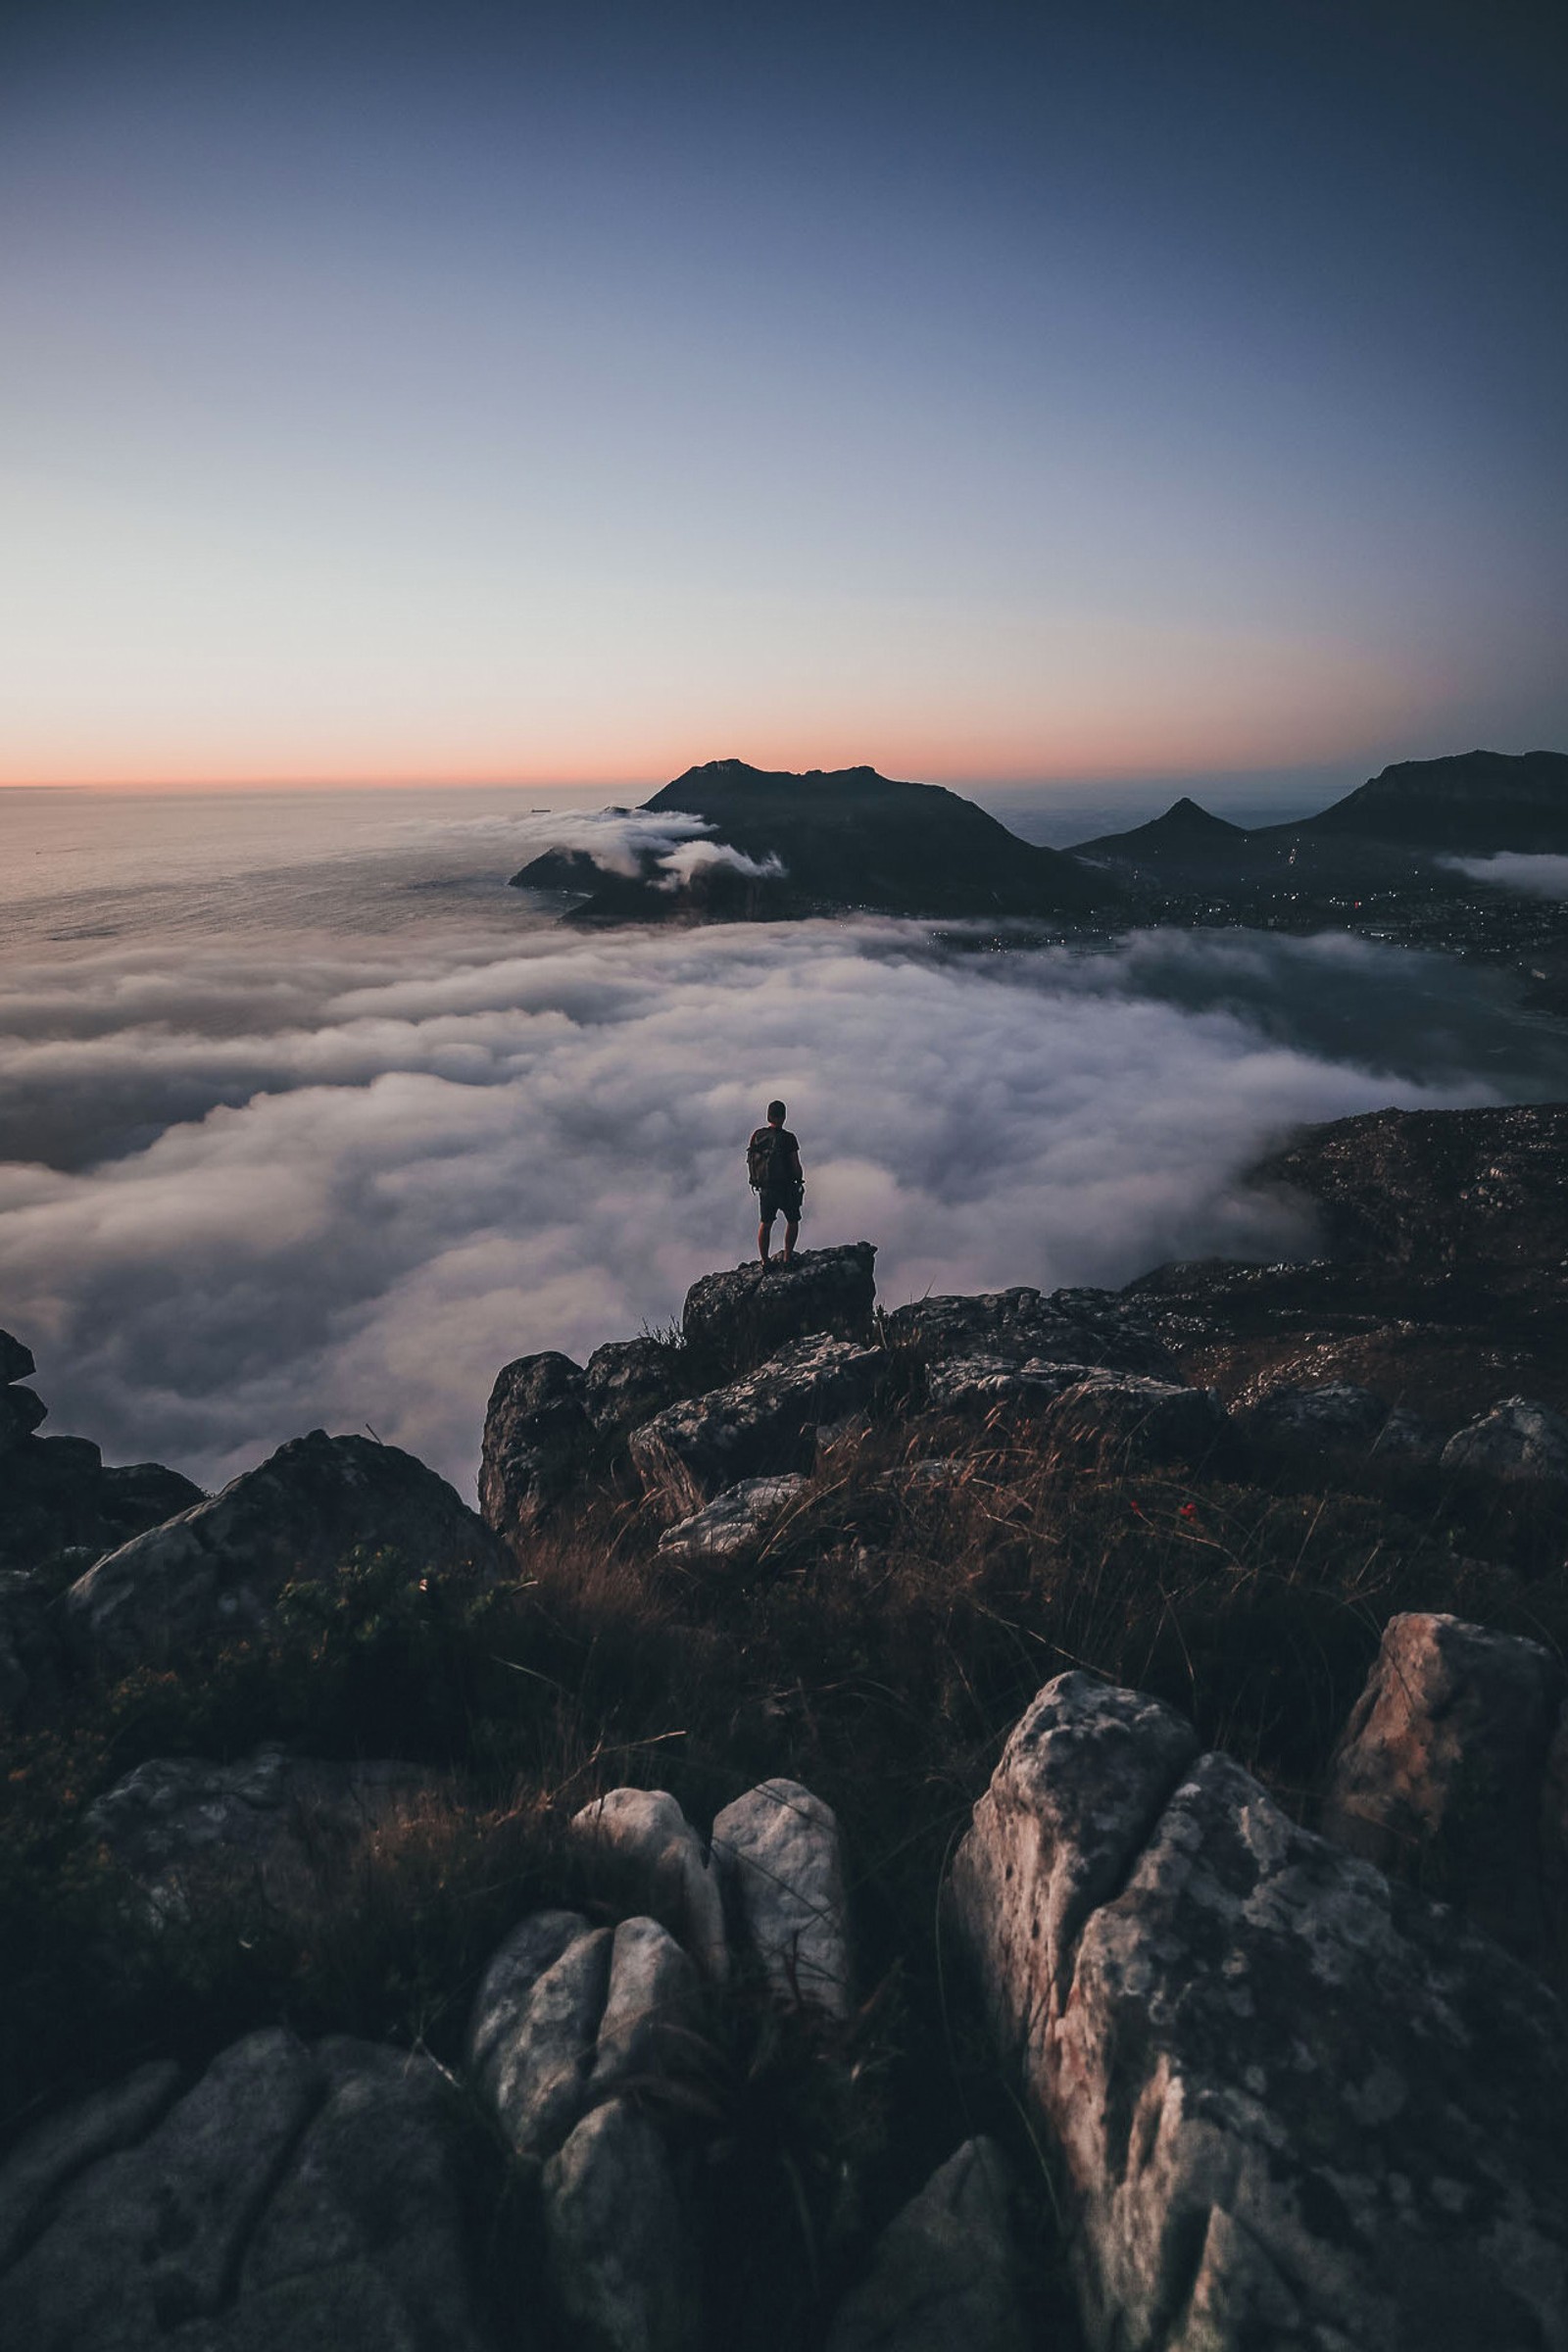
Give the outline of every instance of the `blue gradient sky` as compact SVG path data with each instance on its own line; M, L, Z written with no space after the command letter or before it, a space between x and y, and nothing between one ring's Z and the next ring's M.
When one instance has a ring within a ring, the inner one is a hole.
M1347 5L608 7L92 6L13 4L0 38L0 781L479 778L650 781L719 754L795 766L855 761L960 783L1295 770L1354 780L1394 757L1568 744L1568 329L1565 39L1543 8Z

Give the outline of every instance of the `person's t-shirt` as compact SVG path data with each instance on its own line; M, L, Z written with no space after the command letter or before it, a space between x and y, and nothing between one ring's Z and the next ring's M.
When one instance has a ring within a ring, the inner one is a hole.
M754 1132L752 1148L771 1149L771 1160L761 1162L769 1168L761 1189L765 1192L791 1191L803 1181L799 1172L798 1141L788 1129L774 1129L769 1126Z

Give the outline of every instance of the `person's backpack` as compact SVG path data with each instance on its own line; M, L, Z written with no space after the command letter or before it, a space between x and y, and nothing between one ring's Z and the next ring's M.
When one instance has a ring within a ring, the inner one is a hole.
M762 1193L784 1189L792 1180L790 1165L790 1146L784 1131L768 1126L756 1131L751 1140L748 1151L749 1181L753 1189Z

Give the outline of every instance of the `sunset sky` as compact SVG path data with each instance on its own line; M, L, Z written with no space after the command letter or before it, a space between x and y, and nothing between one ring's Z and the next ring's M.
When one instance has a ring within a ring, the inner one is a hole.
M1278 4L614 6L13 2L0 44L0 781L653 780L716 755L794 766L870 760L886 771L970 784L1152 772L1374 767L1450 750L1568 747L1568 154L1562 12L1530 5Z

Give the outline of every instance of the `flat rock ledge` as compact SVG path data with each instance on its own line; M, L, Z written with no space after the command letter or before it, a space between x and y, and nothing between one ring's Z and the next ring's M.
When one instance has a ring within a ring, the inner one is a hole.
M1437 1906L1294 1824L1258 1783L1223 1754L1199 1755L1191 1727L1158 1701L1070 1673L1046 1686L1016 1728L956 1860L948 1897L1003 2061L1058 2165L1086 2342L1094 2352L1497 2352L1568 2346L1568 2034L1559 2002L1529 1971Z

